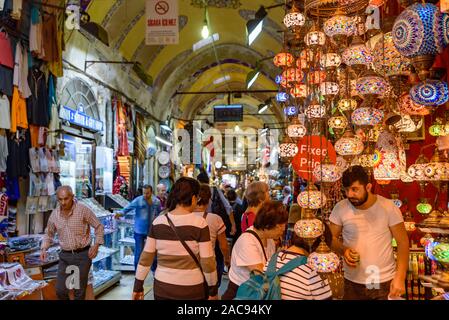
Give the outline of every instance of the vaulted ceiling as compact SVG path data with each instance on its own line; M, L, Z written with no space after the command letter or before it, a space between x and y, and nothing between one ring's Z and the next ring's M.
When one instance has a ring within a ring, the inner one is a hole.
M169 114L186 119L192 119L202 110L223 99L222 95L211 94L195 95L177 95L176 91L218 91L245 90L246 75L255 65L257 60L271 56L282 49L282 21L285 10L281 7L269 10L264 26L264 31L249 48L246 44L246 22L252 18L261 5L268 6L278 3L284 3L284 0L205 0L208 4L208 15L211 34L218 33L220 38L214 46L210 45L194 52L191 46L201 40L201 30L204 18L203 0L179 0L180 30L179 44L166 46L145 46L145 0L91 0L88 9L92 21L100 24L108 31L110 47L120 52L126 60L140 62L154 80L153 97L154 113L165 119ZM263 73L251 89L260 90L273 90L277 88L274 79L278 71L272 64L271 59L261 64ZM261 93L243 94L242 99L233 99L234 103L252 104L253 108L275 94ZM252 119L258 123L282 121L282 113L278 105L265 115L266 120ZM229 75L229 80L219 83L215 80Z

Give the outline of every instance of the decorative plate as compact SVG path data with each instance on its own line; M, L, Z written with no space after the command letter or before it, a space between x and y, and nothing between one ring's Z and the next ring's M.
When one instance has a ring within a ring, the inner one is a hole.
M158 160L161 165L165 165L169 163L170 159L170 155L169 153L165 151L161 151L158 156Z
M168 166L160 166L159 169L159 177L164 179L169 177L170 173L170 167Z

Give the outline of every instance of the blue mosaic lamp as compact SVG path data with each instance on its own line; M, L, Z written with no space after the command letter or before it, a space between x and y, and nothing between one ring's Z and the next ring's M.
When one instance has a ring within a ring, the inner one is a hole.
M449 24L449 15L441 13L437 6L427 3L417 3L405 9L395 20L392 32L394 45L401 54L406 57L411 58L412 62L422 81L427 78L435 56L440 53L449 42L449 36L448 32Z
M412 101L420 105L429 106L436 106L444 104L448 101L449 97L448 92L448 83L438 80L428 80L417 84L410 89L410 96Z

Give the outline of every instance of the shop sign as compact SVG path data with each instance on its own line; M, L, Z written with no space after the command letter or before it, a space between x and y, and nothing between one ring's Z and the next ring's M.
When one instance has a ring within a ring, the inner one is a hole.
M76 125L89 129L93 131L103 131L103 122L93 118L85 114L83 110L82 106L80 106L79 110L74 110L70 108L65 106L60 107L59 117L64 120Z
M146 0L146 45L173 45L179 43L179 17L178 0Z
M216 105L218 106L214 106L214 122L239 122L243 121L243 106L241 105Z
M293 168L298 175L305 180L313 179L313 173L312 173L316 166L320 165L324 160L327 154L331 162L335 164L336 162L336 153L334 148L331 142L324 137L318 136L304 136L298 143L298 152L292 161Z

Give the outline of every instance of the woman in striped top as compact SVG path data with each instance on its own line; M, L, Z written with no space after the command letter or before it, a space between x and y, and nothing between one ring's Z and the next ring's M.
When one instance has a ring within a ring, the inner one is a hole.
M318 274L318 273L306 264L298 267L291 271L284 274L279 277L281 286L281 300L323 300L332 298L332 292L327 280L323 280ZM284 264L299 256L308 256L308 252L304 249L306 245L303 240L293 233L292 242L294 244L287 249L279 252L276 267L278 271Z
M176 181L167 200L169 212L156 218L153 223L137 268L133 295L133 299L143 299L143 284L155 256L157 254L158 265L154 278L154 300L198 300L205 299L204 281L205 276L211 298L217 295L217 277L215 260L211 242L209 229L206 221L193 213L197 205L200 185L195 179L183 177ZM179 235L187 244L200 261L204 276L177 236L170 226L166 215L171 219Z

